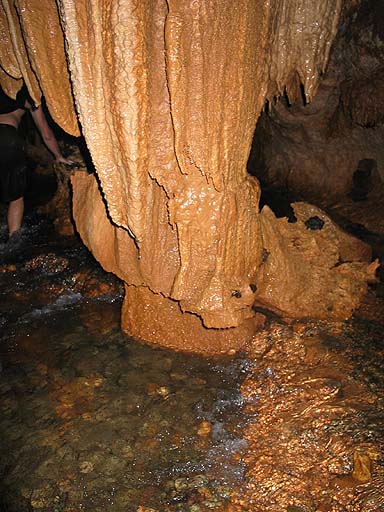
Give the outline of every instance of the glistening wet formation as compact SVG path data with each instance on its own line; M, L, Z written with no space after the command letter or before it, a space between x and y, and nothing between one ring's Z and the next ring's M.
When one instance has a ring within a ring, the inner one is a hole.
M346 319L361 300L376 268L365 245L347 237L323 213L304 203L294 206L297 224L278 220L267 207L259 212L260 182L247 174L246 167L252 135L265 102L286 94L291 103L301 95L301 86L307 102L315 95L339 22L343 4L342 0L299 0L293 9L291 0L268 2L260 0L220 0L207 6L194 0L171 0L164 2L121 0L115 5L102 0L93 6L81 1L6 0L0 14L0 23L5 43L0 50L0 81L6 93L15 97L23 79L36 105L43 94L53 119L69 134L83 133L94 164L95 174L76 172L72 179L72 211L80 237L101 265L124 281L126 290L120 326L127 335L169 348L217 355L239 349L264 320L251 309L254 303L290 318ZM317 216L325 227L320 230L307 230L307 221Z

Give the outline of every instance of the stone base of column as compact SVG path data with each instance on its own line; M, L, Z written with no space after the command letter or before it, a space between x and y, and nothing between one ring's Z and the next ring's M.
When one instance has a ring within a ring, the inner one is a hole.
M126 294L122 309L122 329L124 333L140 341L176 350L206 354L219 354L238 350L257 333L258 329L264 324L264 315L258 314L245 321L238 327L223 329L208 329L204 327L199 317L193 314L181 312L178 302L154 293L145 287L126 286Z

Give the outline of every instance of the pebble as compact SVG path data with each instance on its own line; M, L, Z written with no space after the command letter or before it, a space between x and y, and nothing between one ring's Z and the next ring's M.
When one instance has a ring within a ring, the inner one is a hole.
M94 469L93 463L88 461L85 461L80 464L80 472L86 474L87 474L93 471Z
M211 424L207 421L202 421L199 425L198 429L197 434L202 437L207 436L211 433L212 428Z

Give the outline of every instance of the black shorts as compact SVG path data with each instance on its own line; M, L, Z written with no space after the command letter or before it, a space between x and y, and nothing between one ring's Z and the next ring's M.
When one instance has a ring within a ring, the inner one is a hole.
M24 142L22 138L19 134L16 128L10 125L0 124L0 201L6 203L24 196L27 186L27 163L24 148Z

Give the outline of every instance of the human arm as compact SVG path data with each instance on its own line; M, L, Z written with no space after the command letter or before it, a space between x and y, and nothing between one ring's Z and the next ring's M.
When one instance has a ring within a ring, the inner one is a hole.
M55 136L48 123L41 105L34 109L30 109L31 114L34 121L41 135L44 142L47 147L55 157L55 161L66 164L70 164L73 162L62 155L62 154Z

